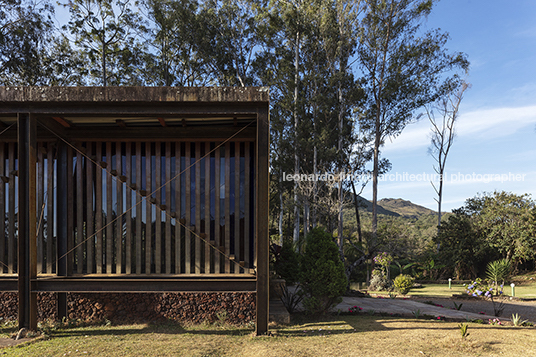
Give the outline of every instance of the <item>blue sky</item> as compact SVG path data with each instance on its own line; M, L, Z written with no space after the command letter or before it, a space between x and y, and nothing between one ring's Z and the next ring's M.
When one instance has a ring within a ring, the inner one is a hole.
M465 200L481 192L490 192L502 190L518 194L529 193L536 199L536 0L518 0L507 2L496 0L443 0L436 7L424 25L428 29L438 28L449 33L452 38L447 45L448 50L466 52L471 65L467 80L473 86L466 93L461 105L456 139L447 160L442 212L462 206ZM419 122L408 126L400 136L386 143L382 155L392 163L391 174L433 174L434 159L428 154L430 130L429 120L425 118ZM438 209L434 199L435 193L429 181L421 180L416 176L414 181L404 180L379 182L379 198L403 198L432 209ZM507 175L508 179L502 182L485 180L486 175ZM366 198L372 198L370 183L362 195Z
M473 86L466 93L460 108L460 115L457 127L457 137L448 158L442 210L447 211L462 206L465 200L480 192L507 191L518 194L529 193L536 197L536 0L516 0L508 2L501 0L441 0L424 24L425 30L438 28L449 33L451 38L447 45L448 50L466 52L471 65L467 81ZM390 174L409 175L434 174L433 168L434 160L428 153L430 130L430 122L425 118L418 123L409 125L400 136L386 143L381 154L393 164ZM402 198L432 209L437 209L436 196L429 180L382 181L379 185L379 198ZM519 175L524 179L486 182L482 180L460 180L479 175ZM57 18L64 22L69 18L66 10L56 6ZM372 198L370 182L362 195L368 199Z

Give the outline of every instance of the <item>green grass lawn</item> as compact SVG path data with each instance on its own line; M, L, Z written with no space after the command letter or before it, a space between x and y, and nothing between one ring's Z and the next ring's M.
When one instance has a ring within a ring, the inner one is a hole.
M49 339L35 342L24 346L7 348L0 351L3 356L245 356L421 356L481 356L523 356L536 355L536 329L507 327L473 324L469 325L469 338L461 340L457 323L397 318L387 318L363 314L350 316L331 316L319 319L308 319L301 317L290 326L271 327L271 337L253 337L253 329L209 326L183 327L171 324L151 325L100 326L51 330Z
M454 294L465 294L466 290L463 284L451 283L451 290L448 286L448 283L444 284L423 284L423 288L412 289L408 295L422 297L438 297L445 298L450 297ZM525 279L521 279L516 277L513 281L515 282L515 296L520 298L529 299L536 299L536 279L531 280ZM504 296L511 296L511 288L508 283L504 288ZM384 295L389 295L389 292L378 292L374 291L373 294Z

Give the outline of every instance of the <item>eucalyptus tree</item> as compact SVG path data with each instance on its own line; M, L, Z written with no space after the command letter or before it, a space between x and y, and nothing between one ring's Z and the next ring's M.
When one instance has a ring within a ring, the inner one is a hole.
M84 68L80 68L83 74L87 73L89 84L105 86L110 85L141 84L138 67L143 50L139 41L138 28L142 27L141 17L132 3L128 0L72 0L62 5L70 11L70 21L62 27L67 33L75 47L87 61Z
M433 101L456 81L457 76L447 77L446 73L460 68L467 69L469 64L462 53L451 53L444 49L449 35L438 30L425 31L421 29L422 22L432 11L435 0L365 0L366 8L362 24L362 30L358 52L359 65L363 74L367 98L365 114L362 119L362 125L374 135L373 173L372 178L372 202L373 206L372 225L373 240L377 237L377 210L378 180L381 159L380 150L386 138L399 135L406 125L418 119L416 110Z
M298 174L316 174L321 171L335 174L347 169L350 153L353 147L355 122L354 108L360 103L361 91L353 76L350 59L354 53L356 44L359 1L327 0L300 1L273 1L265 14L269 24L264 30L264 48L256 62L258 76L262 83L271 87L272 103L272 137L276 143L277 160L273 160L273 172L279 177L281 189L285 189L285 195L293 195L293 239L297 243L303 227L304 234L321 220L332 222L340 220L343 204L333 218L331 209L327 210L320 206L327 198L320 199L320 195L332 195L334 186L315 181L303 183L293 182L292 186L280 179L283 172ZM283 220L283 193L280 191L280 234ZM334 187L342 193L341 182ZM339 236L342 241L342 232Z
M426 113L431 125L431 145L429 148L429 154L433 157L437 164L434 169L438 176L438 184L437 188L431 180L431 183L437 195L436 201L438 204L438 221L437 226L439 231L441 224L441 218L442 214L441 209L442 202L445 167L447 158L455 138L455 127L459 114L459 109L464 93L470 87L466 82L462 82L459 87L452 90L441 96L431 105L426 105Z
M197 48L196 42L199 36L199 6L197 1L189 0L143 0L140 4L147 19L147 26L143 35L150 48L145 54L145 67L143 71L144 82L150 85L177 86L199 86L210 84L212 78L205 59L201 56Z
M200 4L199 12L197 16L196 27L194 31L194 44L198 53L203 60L208 69L208 73L215 84L226 86L250 86L256 84L253 72L253 66L258 49L261 44L258 32L258 14L262 9L258 0L203 0Z
M306 113L303 89L300 85L303 75L303 57L301 50L304 33L309 30L304 20L306 7L304 0L294 1L269 1L259 17L266 23L264 27L259 28L262 41L261 50L254 63L255 72L261 83L271 87L271 117L273 142L277 147L278 159L272 161L273 172L279 181L280 225L280 234L282 234L283 202L283 196L287 194L292 195L293 205L293 239L296 244L299 238L300 230L300 215L298 181L291 182L291 187L283 180L283 173L292 172L299 175L302 147L303 133L301 129Z
M68 70L60 65L60 61L54 62L59 56L64 55L68 59L68 54L65 48L61 46L61 40L55 36L52 18L55 9L47 2L36 3L32 1L18 0L1 0L0 5L0 85L45 85L61 83L61 78L64 72Z

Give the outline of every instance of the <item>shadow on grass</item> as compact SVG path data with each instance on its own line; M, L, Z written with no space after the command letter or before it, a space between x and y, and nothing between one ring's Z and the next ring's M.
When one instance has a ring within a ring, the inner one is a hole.
M305 337L341 335L383 331L389 331L435 329L447 331L459 330L457 324L443 321L373 315L363 313L354 315L329 315L313 317L301 314L293 314L291 325L276 325L270 328L271 335L289 337ZM95 325L75 327L58 327L50 329L47 333L53 339L94 336L129 336L153 334L190 335L241 336L251 335L255 331L251 328L226 325L220 326L208 324L185 326L171 321L139 325ZM509 326L492 326L470 322L470 330L490 329L515 330L521 331L525 328ZM0 333L7 334L16 332L16 326L0 327Z
M204 335L216 335L239 336L251 334L254 330L249 328L229 326L199 325L192 327L184 327L178 323L169 322L165 323L158 323L142 325L113 325L111 326L101 325L81 327L68 327L58 328L50 331L51 338L57 338L79 336L108 336L112 335L116 336L129 335L159 334Z

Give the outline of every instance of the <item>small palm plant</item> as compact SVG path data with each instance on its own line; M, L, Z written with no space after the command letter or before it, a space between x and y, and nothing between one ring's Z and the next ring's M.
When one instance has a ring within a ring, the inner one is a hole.
M516 314L512 314L512 321L513 325L517 327L522 326L527 322L529 321L527 320L521 320L521 316L517 313Z
M466 339L466 337L470 334L467 332L468 328L468 324L466 323L461 323L457 326L459 326L461 337L462 339Z
M453 302L455 309L459 311L463 305L463 303L458 304L455 302Z
M502 259L494 261L488 263L486 271L486 276L489 282L492 282L495 286L495 294L498 294L501 289L499 289L499 285L502 287L507 279L510 277L511 271L511 265L509 259Z

